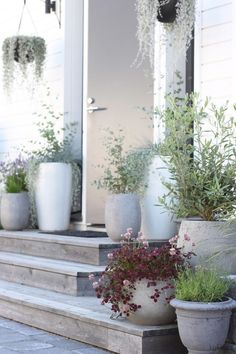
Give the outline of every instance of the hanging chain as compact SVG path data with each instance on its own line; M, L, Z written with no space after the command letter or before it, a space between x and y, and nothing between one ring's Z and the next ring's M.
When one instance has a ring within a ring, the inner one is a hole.
M24 0L24 2L21 14L20 21L18 27L17 35L18 33L19 35L19 33L21 26L24 13L24 12L26 5L26 0Z

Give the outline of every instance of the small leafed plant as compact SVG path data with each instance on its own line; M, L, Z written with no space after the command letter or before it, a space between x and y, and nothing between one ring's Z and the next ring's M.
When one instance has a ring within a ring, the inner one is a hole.
M97 297L100 298L103 305L110 303L112 312L119 314L123 312L126 316L138 310L142 305L133 303L133 292L135 289L135 283L143 279L148 279L147 287L155 286L154 292L151 296L154 302L157 302L159 297L162 292L169 288L173 288L173 279L177 278L179 272L189 266L188 261L193 252L184 253L182 249L177 247L177 240L178 236L173 237L169 242L159 248L150 248L147 242L141 233L135 238L132 232L132 229L128 229L126 234L122 235L121 248L108 254L108 264L100 279L96 282L93 273L89 277L93 284ZM165 281L166 285L158 289L157 281ZM172 299L166 298L167 304Z
M1 174L0 180L5 186L5 191L8 193L18 193L22 192L27 191L26 178L27 162L20 156L13 161L0 162L0 176Z
M43 69L46 53L46 47L45 40L42 38L34 36L28 36L16 35L18 36L9 37L4 40L2 48L3 52L3 71L4 87L7 93L10 94L17 73L24 82L28 76L29 71L29 67L33 69L32 73L33 75L33 81L37 82L42 77Z
M104 143L106 154L106 166L97 165L98 167L104 170L102 177L94 181L94 183L98 189L103 188L112 193L118 194L119 193L132 193L143 194L146 186L145 183L145 175L147 167L150 163L153 152L151 147L141 148L134 150L125 151L124 146L125 138L122 134L122 130L116 135L110 130L108 130L108 134L105 139Z
M201 302L216 302L223 301L226 294L230 287L231 283L230 279L226 277L221 276L218 271L213 269L209 270L201 266L197 266L195 271L191 269L187 269L180 273L175 281L176 293L176 298L180 300L186 301Z

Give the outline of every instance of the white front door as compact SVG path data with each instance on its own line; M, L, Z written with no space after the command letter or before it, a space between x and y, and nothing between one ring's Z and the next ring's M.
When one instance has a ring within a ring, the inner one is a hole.
M139 109L145 106L148 110L153 104L153 81L149 65L138 67L132 66L137 53L138 47L136 36L136 25L135 0L89 0L85 2L85 29L84 78L84 107L83 130L83 222L89 224L104 224L104 208L106 192L102 190L97 190L92 182L101 175L101 170L95 166L99 164L104 164L105 153L103 143L105 134L104 130L108 127L115 132L120 128L124 130L128 147L144 145L153 140L153 134L152 121ZM88 106L106 109L91 111L87 110Z

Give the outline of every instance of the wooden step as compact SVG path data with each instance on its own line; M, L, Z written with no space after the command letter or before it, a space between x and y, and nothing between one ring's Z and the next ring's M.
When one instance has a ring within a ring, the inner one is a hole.
M123 354L185 354L186 352L179 339L177 328L176 324L163 326L138 326L130 323L125 319L114 320L110 319L110 311L106 306L101 306L98 299L91 297L73 297L27 286L0 280L0 316L8 318L20 322L51 332L73 339L77 340L106 349L112 352Z
M95 296L95 293L91 283L88 278L88 274L92 273L98 276L104 269L104 266L97 266L79 263L50 259L7 252L0 252L0 266L1 270L0 275L0 279L2 279L14 282L63 293L78 296L76 295L85 296Z
M113 242L111 239L102 237L103 238L87 238L55 235L51 234L43 234L36 230L32 231L10 231L0 230L0 251L17 253L66 261L77 262L94 265L107 265L107 254L111 251L120 247L120 243ZM154 241L150 241L150 245L154 247L159 246L165 242L164 240Z
M120 244L114 242L108 238L87 238L55 235L49 234L43 234L38 231L21 231L15 232L0 230L0 250L2 251L25 254L30 255L55 259L59 259L74 262L78 262L96 265L105 265L107 262L107 254L116 248L120 247Z

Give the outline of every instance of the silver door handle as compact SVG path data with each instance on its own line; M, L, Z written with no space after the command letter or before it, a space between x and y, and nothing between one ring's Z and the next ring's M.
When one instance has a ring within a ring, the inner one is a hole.
M88 113L92 113L96 111L106 110L108 108L103 107L93 106L89 106L87 109Z

